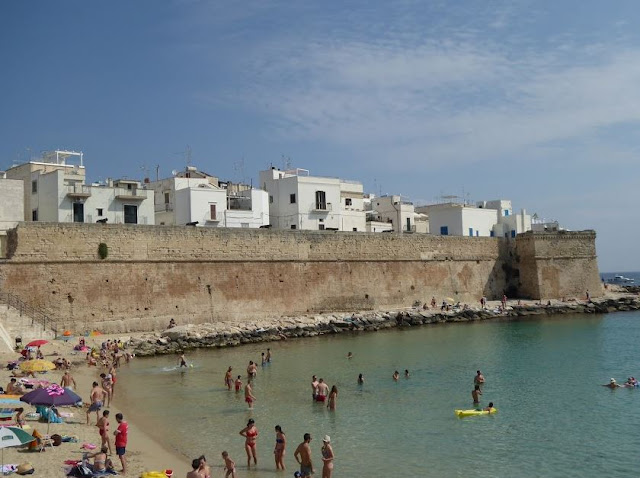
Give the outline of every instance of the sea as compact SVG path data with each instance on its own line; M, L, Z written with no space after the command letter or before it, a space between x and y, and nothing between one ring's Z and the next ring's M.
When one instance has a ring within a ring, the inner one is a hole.
M636 477L640 466L640 388L613 390L603 387L612 377L622 383L629 376L640 377L640 312L623 312L605 315L568 315L417 327L351 335L327 336L189 352L186 359L194 366L178 371L176 356L136 359L121 369L118 379L118 394L124 394L130 419L150 431L162 442L189 459L205 454L214 466L213 476L222 476L220 453L225 449L238 464L238 477L292 476L296 466L293 453L305 433L310 433L316 475L321 476L320 450L323 436L330 435L336 459L333 477L537 477ZM273 362L260 368L254 386L255 410L249 411L241 393L226 390L223 380L228 365L245 383L248 360L258 361L268 346L272 350ZM492 401L499 412L495 415L458 418L453 410L473 408L471 394L476 369L486 376L481 405ZM339 389L337 411L312 401L310 384L313 373ZM247 470L243 439L238 433L252 417L258 428L258 467ZM274 471L275 425L280 425L287 436L286 473ZM391 377L396 369L402 377L396 382ZM357 384L358 374L363 373L365 384Z
M600 274L602 280L606 282L613 278L617 275L621 275L627 278L635 279L628 285L633 285L640 286L640 272L637 271L633 272L608 272Z

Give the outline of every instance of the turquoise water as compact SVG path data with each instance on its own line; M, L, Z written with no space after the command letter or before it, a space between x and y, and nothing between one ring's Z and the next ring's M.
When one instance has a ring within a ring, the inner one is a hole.
M330 434L336 456L334 477L359 476L492 477L580 477L606 474L609 478L635 476L640 465L640 389L610 390L601 386L614 376L620 382L630 375L640 376L640 361L637 352L640 341L640 314L636 312L599 316L558 317L550 319L429 326L350 336L336 336L269 343L275 359L272 364L260 369L253 390L258 399L253 412L248 411L242 396L223 387L223 375L230 364L246 383L245 370L249 360L257 361L268 344L188 353L194 367L185 372L162 370L175 365L176 356L135 360L119 374L120 392L125 386L130 417L141 424L159 422L162 440L190 458L204 453L216 465L223 448L236 460L242 477L275 476L273 459L274 425L280 424L288 437L286 477L294 470L293 452L305 432L311 433L316 471L320 477L322 436ZM454 416L454 408L472 408L473 377L478 368L487 376L482 405L492 400L500 412L496 415L460 419ZM309 381L314 373L339 389L338 408L334 413L311 401ZM258 440L259 465L257 471L247 471L242 437L237 434L252 416L261 434ZM394 370L410 369L411 377L394 382L391 377ZM363 387L356 384L358 373L363 373L366 381ZM345 359L350 350L355 358Z

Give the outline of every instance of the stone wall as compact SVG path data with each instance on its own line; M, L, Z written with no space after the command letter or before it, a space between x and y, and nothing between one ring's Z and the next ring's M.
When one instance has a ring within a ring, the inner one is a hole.
M595 239L596 235L594 231L566 232L562 231L551 233L539 233L529 232L517 236L517 254L519 259L520 281L519 292L522 297L537 298L556 298L585 297L587 289L592 297L602 296L602 286L599 275L595 245Z
M47 311L66 327L78 331L97 329L105 331L147 330L164 326L172 316L180 322L198 323L231 320L246 322L252 319L332 311L374 310L410 306L416 301L429 301L433 295L440 301L447 297L474 304L482 295L497 299L506 289L516 294L522 285L533 298L541 290L553 292L553 288L535 288L537 261L549 261L538 242L518 242L504 239L356 233L321 231L287 231L117 225L24 223L8 233L8 260L0 262L0 287ZM100 260L97 246L102 242L108 245L108 258ZM520 273L522 263L533 272ZM568 256L557 261L572 261Z

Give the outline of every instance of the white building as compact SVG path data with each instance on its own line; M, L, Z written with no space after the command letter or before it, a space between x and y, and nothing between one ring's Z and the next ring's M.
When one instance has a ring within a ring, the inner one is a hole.
M368 195L367 199L365 203L365 207L367 215L367 232L382 232L393 231L399 234L404 233L428 233L428 223L424 214L416 213L413 203L402 199L401 195L390 195L377 197L373 195Z
M447 235L481 237L515 237L517 234L531 230L531 216L524 210L519 214L513 214L511 200L496 200L494 201L480 201L475 205L455 203L451 202L419 207L418 211L428 214L430 233L437 235Z
M18 222L24 221L24 202L23 191L24 187L22 181L13 179L7 179L5 171L0 171L0 257L6 257L6 236L7 230L14 228Z
M309 176L309 170L299 169L283 171L276 168L260 172L260 184L268 193L270 224L277 229L329 230L348 231L366 231L366 225L363 198L363 185L359 182L326 177Z
M113 181L109 179L106 185L97 184L85 185L85 172L82 153L67 151L54 151L43 154L43 158L7 169L7 177L21 180L24 193L24 221L61 222L94 222L101 221L118 224L154 224L153 201L153 193L137 181L124 179Z
M235 227L256 228L269 225L268 194L264 191L253 189L248 186L229 183L221 183L217 178L190 166L185 171L177 172L173 177L154 182L149 185L155 192L155 204L156 224L165 225L177 225L194 224L198 226L217 227Z

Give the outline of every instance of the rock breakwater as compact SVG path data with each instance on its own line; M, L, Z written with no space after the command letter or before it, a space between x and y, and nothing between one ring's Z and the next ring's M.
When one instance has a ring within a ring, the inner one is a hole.
M202 348L216 348L236 346L251 343L266 342L330 334L359 333L386 329L459 322L469 322L494 319L516 319L531 316L570 314L600 314L621 311L640 310L640 298L632 295L615 298L607 298L589 302L561 302L544 305L531 303L519 305L508 305L505 311L498 309L462 308L444 312L439 309L425 309L418 307L400 310L346 314L331 314L295 317L287 317L240 324L227 322L179 325L165 331L142 335L131 339L130 346L137 356L151 356L159 354L171 354L183 350Z

